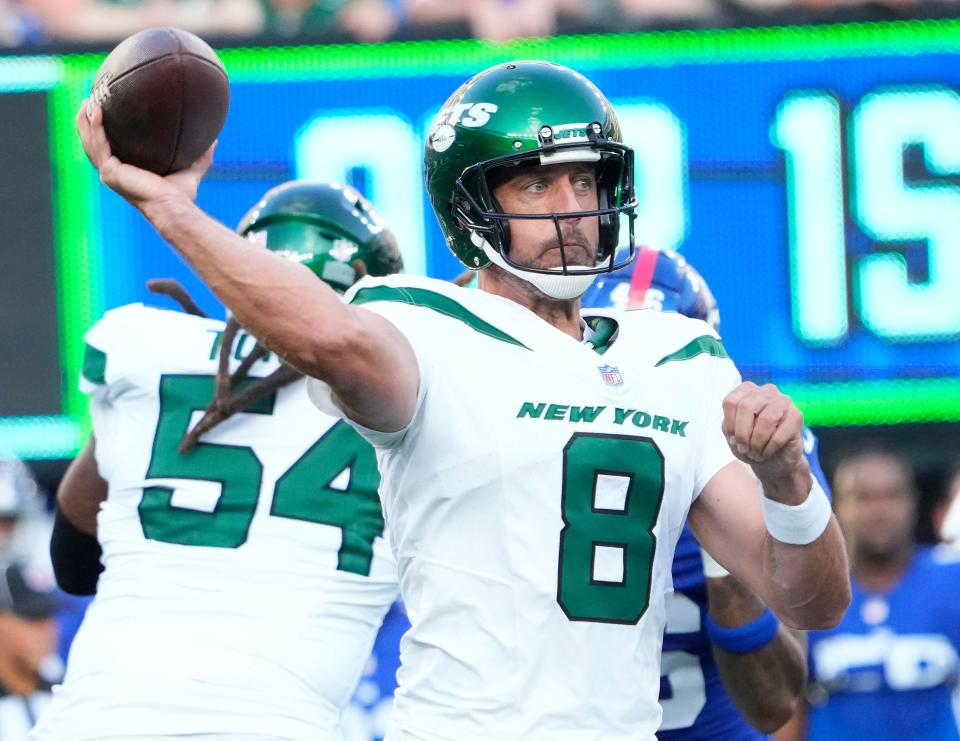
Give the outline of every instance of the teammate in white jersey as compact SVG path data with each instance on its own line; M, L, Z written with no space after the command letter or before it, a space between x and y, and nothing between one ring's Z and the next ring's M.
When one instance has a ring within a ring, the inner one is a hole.
M382 536L384 527L377 494L379 478L373 450L344 422L319 412L307 399L303 377L263 348L237 324L133 303L108 312L89 332L81 387L90 395L95 439L72 466L59 493L60 508L79 527L95 531L104 552L97 593L72 648L66 678L32 738L61 740L190 738L340 740L339 717L361 673L383 615L396 597L396 565ZM400 270L400 251L370 203L347 185L292 182L269 191L239 225L243 238L305 265L340 292L364 274L382 275ZM83 521L106 494L95 522Z
M252 332L317 380L310 393L319 403L338 410L376 446L383 479L381 494L412 627L405 637L390 741L547 741L652 739L659 722L659 652L673 546L687 514L700 542L792 627L834 625L850 600L842 541L825 496L812 480L803 454L801 414L776 388L744 384L707 324L657 312L580 312L579 297L596 274L623 266L632 258L633 160L608 101L590 82L570 69L542 62L514 62L490 68L465 83L445 104L429 134L425 160L427 186L450 248L467 267L480 270L478 292L418 277L365 281L352 289L348 306L295 266L251 249L239 260L242 243L192 202L213 151L186 171L165 179L121 163L111 155L98 107L90 105L77 115L83 146L106 184L128 199L191 264ZM621 217L630 224L627 251L617 251Z

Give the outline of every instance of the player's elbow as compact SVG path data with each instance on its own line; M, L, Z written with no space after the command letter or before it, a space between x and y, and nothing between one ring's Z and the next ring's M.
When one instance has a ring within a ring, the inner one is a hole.
M827 607L812 614L809 619L803 621L803 625L796 628L800 630L829 630L836 627L842 620L850 602L849 596L842 601Z
M763 689L753 686L748 696L735 698L735 703L751 726L765 734L771 734L783 727L786 723L798 713L803 706L807 677L805 661L799 652L794 662L784 665L779 681L768 682Z
M801 708L801 698L799 694L791 694L783 692L765 706L745 713L745 717L749 724L762 734L772 734L784 726Z
M817 630L826 630L836 627L842 619L851 602L851 589L848 575L844 574L822 585L821 590L809 601L793 608L783 610L778 616L784 624L791 628L804 631Z

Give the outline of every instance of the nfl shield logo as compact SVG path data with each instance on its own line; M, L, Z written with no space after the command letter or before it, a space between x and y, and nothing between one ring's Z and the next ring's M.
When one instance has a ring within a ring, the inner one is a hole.
M610 386L615 387L620 387L623 383L623 379L618 367L607 365L600 365L598 369L605 383Z

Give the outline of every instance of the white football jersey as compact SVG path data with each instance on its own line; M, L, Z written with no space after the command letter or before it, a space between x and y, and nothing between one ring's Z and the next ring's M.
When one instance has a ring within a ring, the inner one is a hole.
M212 733L305 741L340 739L339 717L360 676L382 618L397 593L396 565L383 536L375 455L369 445L344 422L319 412L308 400L303 379L290 384L205 433L194 450L181 456L178 443L213 397L223 322L134 304L111 311L88 333L82 388L90 395L99 472L110 485L97 519L104 566L96 596L72 646L66 677L32 737L57 741ZM242 332L233 347L234 369L256 341ZM275 356L255 362L249 376L262 377L279 367Z
M401 644L402 663L392 719L390 741L564 741L653 739L659 724L659 658L674 547L691 504L711 477L734 459L721 431L722 399L740 380L715 333L703 322L654 311L584 311L593 345L578 342L514 302L491 294L409 275L362 281L346 295L349 301L387 317L409 339L420 366L421 382L414 419L405 430L388 434L357 428L376 446L383 478L381 496L400 573L401 589L412 626ZM329 409L329 388L312 379L308 388L317 406Z

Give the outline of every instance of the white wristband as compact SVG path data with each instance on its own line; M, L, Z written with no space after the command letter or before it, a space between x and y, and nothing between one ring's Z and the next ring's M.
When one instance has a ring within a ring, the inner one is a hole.
M709 578L725 578L731 574L713 558L706 550L700 547L703 569L705 576Z
M778 541L793 545L806 545L816 540L825 530L830 520L832 512L830 502L816 478L812 476L813 484L805 501L798 505L788 505L768 499L761 484L760 491L764 518L768 532Z

